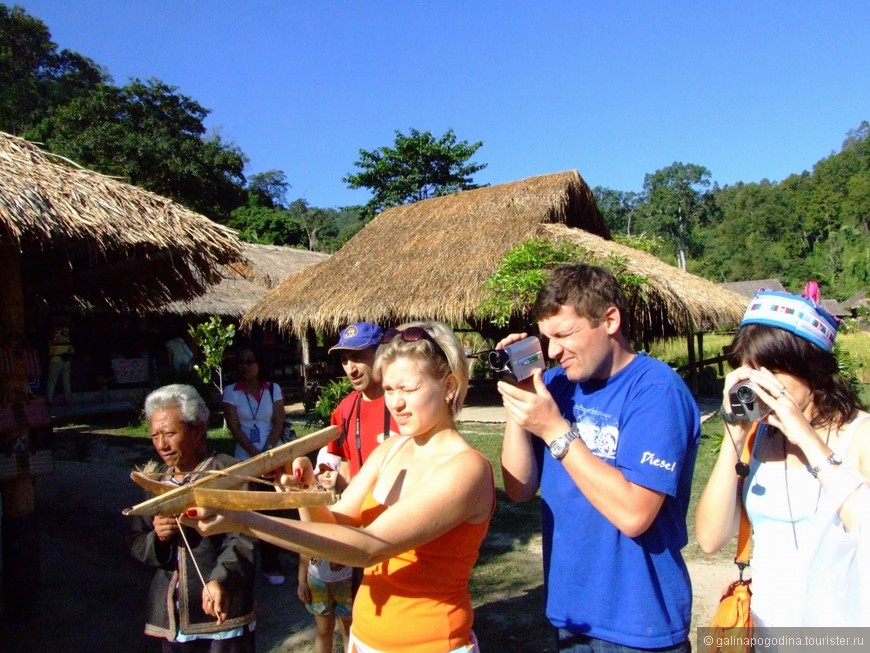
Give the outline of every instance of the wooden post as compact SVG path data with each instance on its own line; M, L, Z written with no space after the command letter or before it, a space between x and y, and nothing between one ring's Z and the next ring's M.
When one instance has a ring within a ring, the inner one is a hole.
M697 370L694 337L694 333L690 333L687 338L688 350L689 387L692 393L696 396L698 395L698 375Z
M38 613L40 578L39 536L34 512L35 502L33 476L22 476L0 482L0 495L2 499L2 548L3 570L2 588L7 619L14 622L27 620ZM22 285L20 253L16 245L8 238L0 236L0 310L0 344L5 347L24 346L24 305ZM28 395L26 372L16 370L11 373L0 373L0 403L22 402ZM18 441L28 445L29 429L25 426L0 434L0 450L7 453Z
M302 359L303 371L311 362L311 345L313 334L310 329L305 331L305 334L300 338L302 346ZM307 378L303 378L303 381L307 381Z

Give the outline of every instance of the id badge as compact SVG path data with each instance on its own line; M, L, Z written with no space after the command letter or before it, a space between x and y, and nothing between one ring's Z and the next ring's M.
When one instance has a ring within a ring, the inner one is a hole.
M252 444L258 444L260 441L260 431L257 425L255 423L250 431L249 438Z

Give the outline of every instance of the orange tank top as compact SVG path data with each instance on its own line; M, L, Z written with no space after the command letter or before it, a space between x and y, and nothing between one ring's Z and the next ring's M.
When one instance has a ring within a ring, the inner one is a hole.
M479 524L463 523L432 541L365 569L363 582L353 604L353 635L365 646L392 653L445 653L470 642L473 619L469 581L492 516L492 510L487 520ZM370 492L362 506L361 515L362 525L368 526L389 507L379 503Z

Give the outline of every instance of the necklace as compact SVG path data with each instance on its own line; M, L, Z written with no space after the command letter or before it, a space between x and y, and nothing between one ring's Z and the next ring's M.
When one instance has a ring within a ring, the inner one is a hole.
M784 434L780 432L782 446L784 475L786 495L790 522L793 535L795 549L798 550L799 548L794 516L790 498L788 470L787 449L787 439ZM820 502L821 492L821 484L819 484L818 492L814 514L818 511L818 507ZM832 424L829 424L825 440L826 448L829 444Z

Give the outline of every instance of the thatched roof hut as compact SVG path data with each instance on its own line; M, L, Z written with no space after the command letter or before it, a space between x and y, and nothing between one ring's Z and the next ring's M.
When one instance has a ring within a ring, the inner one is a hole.
M857 292L842 302L845 308L849 309L851 313L856 313L859 308L865 308L870 306L870 293L868 293L868 289L865 288Z
M559 223L609 236L591 192L576 170L463 192L388 209L374 219L332 257L284 280L248 312L245 322L275 321L280 328L300 335L310 328L334 333L350 321L363 318L388 323L419 315L456 324L472 318L483 295L483 283L511 248L535 235L540 223Z
M219 283L211 287L201 296L191 300L171 302L160 311L177 315L190 316L218 315L239 320L271 289L288 276L309 266L329 258L327 254L279 246L242 243L242 261L225 266Z
M652 256L612 242L588 187L575 170L474 190L393 208L382 213L328 260L287 278L255 305L245 318L246 322L275 322L280 328L302 334L308 327L333 333L352 320L371 319L386 324L414 318L438 319L453 324L467 322L477 327L488 326L476 314L485 293L484 284L510 249L531 238L569 239L585 247L599 261L614 253L626 257L629 270L647 276L652 286L633 308L633 318L644 339L658 335L690 334L694 331L739 320L745 308L744 299L703 279L681 271Z
M162 305L173 299L195 297L218 279L222 266L239 259L239 242L233 232L162 197L57 159L25 140L0 132L0 348L4 365L0 371L4 407L25 418L0 433L3 452L29 445L30 427L42 426L44 421L31 421L24 404L40 406L27 387L26 309L46 312L78 306L138 309ZM19 452L3 481L4 518L20 520L9 524L10 539L3 547L3 586L17 587L10 573L25 570L31 589L16 595L16 610L25 615L36 606L34 588L39 587L38 555L32 555L34 495L31 474L38 472L28 452Z
M761 279L732 282L725 282L720 285L726 289L737 293L749 299L753 297L757 291L763 289L783 292L787 290L779 279L771 278L773 279Z
M241 246L233 231L217 224L168 199L54 157L26 140L0 132L0 245L10 256L19 255L28 298L49 306L72 301L84 306L136 308L158 307L173 299L196 297L218 280L223 266L239 259Z

